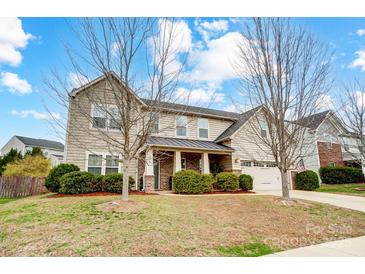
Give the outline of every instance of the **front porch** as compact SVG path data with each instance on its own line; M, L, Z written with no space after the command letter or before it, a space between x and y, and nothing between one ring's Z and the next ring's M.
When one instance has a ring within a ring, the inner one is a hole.
M153 146L149 146L142 156L138 163L138 178L143 180L143 190L147 191L162 190L172 190L172 178L177 171L191 169L203 174L215 173L232 170L232 164L231 149L227 147L221 147L227 150L202 149L192 148ZM209 141L200 141L204 143Z

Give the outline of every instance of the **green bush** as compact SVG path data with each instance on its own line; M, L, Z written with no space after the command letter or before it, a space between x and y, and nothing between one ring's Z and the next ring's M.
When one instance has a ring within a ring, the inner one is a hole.
M79 167L73 164L65 164L65 163L57 166L51 169L48 175L45 180L45 185L48 190L52 192L58 192L60 187L60 178L65 174L75 171L80 171Z
M121 173L111 173L106 175L105 174L102 186L102 190L107 192L118 193L122 193L123 187L123 174ZM129 175L129 190L135 189L134 188L135 184L135 180L131 177Z
M348 167L321 167L319 170L320 176L323 184L346 184L364 182L364 175L362 174L362 170L358 168Z
M253 188L253 180L252 176L245 174L241 174L239 177L239 184L241 189L246 191L254 189Z
M59 193L66 194L77 194L95 192L97 191L97 182L94 174L87 172L73 171L62 176L60 180L60 184Z
M173 191L176 193L197 194L202 193L206 193L212 191L212 186L214 181L214 177L211 174L201 175L197 172L193 170L183 170L177 172L173 178Z
M213 191L213 184L215 181L215 179L213 175L211 174L202 174L200 180L200 185L201 193L205 193Z
M97 190L95 191L103 191L103 186L104 178L105 176L101 174L97 174L96 176L95 174L95 178L97 183Z
M1 157L0 158L0 176L2 175L6 168L7 164L9 164L15 162L15 161L23 159L21 152L17 151L17 149L15 149L11 148L9 152Z
M235 191L239 189L239 183L238 176L230 172L222 172L218 174L216 178L217 180L217 187L222 190L227 191Z
M319 180L318 176L315 172L310 170L307 170L296 174L295 181L295 183L296 189L303 190L313 190L319 188Z
M42 156L34 156L28 155L24 158L11 163L8 163L4 172L3 171L3 176L21 176L42 177L46 177L49 173L51 166L50 160Z

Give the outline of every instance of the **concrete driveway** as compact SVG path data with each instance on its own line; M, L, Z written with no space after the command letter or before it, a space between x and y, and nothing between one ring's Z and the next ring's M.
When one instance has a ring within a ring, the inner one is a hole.
M365 212L365 197L361 197L346 195L335 194L316 192L310 191L290 190L290 194L291 198L300 199L318 202L330 204L336 206ZM256 191L257 194L262 195L268 195L281 196L281 191Z
M353 238L335 241L304 247L289 250L272 254L267 256L276 257L348 257L350 256L361 257L365 256L365 236Z

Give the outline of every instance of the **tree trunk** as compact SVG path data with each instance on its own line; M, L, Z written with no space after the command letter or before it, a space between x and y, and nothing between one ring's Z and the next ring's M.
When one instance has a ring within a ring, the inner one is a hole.
M361 164L362 172L365 176L365 162L363 157L361 160Z
M289 191L288 178L288 171L286 171L280 170L282 183L282 198L286 199L290 199Z
M126 160L126 158L123 162L123 181L122 196L122 200L124 201L128 201L129 183L129 160Z

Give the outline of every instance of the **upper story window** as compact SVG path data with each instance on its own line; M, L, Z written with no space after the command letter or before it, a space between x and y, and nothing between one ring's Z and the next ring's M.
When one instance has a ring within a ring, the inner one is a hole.
M151 112L150 114L151 124L151 133L154 134L159 133L159 113L155 112Z
M102 108L95 105L93 105L92 108L92 126L95 128L102 128L100 129L106 128L107 118L106 112Z
M185 116L177 116L176 119L176 136L187 136L187 117Z
M198 130L199 138L208 138L209 132L209 126L208 119L199 118L198 121Z
M331 135L327 135L326 138L326 148L328 149L332 149L332 140Z
M92 126L93 128L104 129L109 128L107 129L118 130L121 128L121 120L119 110L116 106L111 105L106 108L101 106L93 105L92 106Z
M260 128L261 132L260 133L262 138L266 138L267 136L267 127L268 129L267 122L265 121L260 121Z
M119 109L115 106L109 106L108 109L108 127L109 129L120 130L121 126L121 119Z

